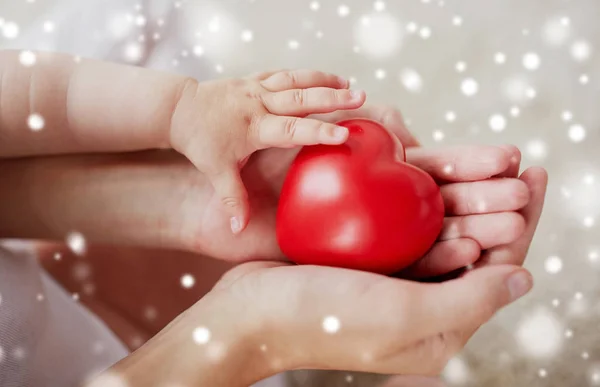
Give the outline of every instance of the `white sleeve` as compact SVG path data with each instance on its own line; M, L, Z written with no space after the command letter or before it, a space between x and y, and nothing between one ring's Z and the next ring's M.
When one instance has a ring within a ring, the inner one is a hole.
M50 10L29 23L28 27L24 30L14 39L5 40L1 48L38 50L69 53L69 54L101 59L115 59L118 49L127 41L135 39L139 32L134 19L136 12L135 4L139 1L125 0L58 0ZM20 6L27 6L26 2L22 2Z
M191 20L184 10L177 9L171 0L56 0L54 7L31 22L16 38L0 40L0 48L9 49L49 51L66 53L78 56L116 62L126 63L189 75L201 80L217 75L209 57L194 57L193 35L190 28L182 27L196 24L197 20ZM32 6L25 2L17 6ZM196 15L191 19L197 19Z

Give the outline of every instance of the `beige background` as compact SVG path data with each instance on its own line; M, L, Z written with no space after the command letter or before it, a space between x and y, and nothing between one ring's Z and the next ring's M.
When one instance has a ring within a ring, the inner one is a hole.
M183 1L184 14L182 28L187 39L177 53L201 44L207 53L200 58L176 56L177 61L197 61L211 69L222 68L209 76L228 76L281 67L307 67L333 71L355 79L355 87L367 90L370 102L392 104L402 110L411 128L427 146L463 143L517 144L523 151L525 166L536 164L546 166L551 177L545 214L527 263L536 278L536 289L525 299L501 313L474 337L464 353L451 363L445 375L450 386L577 386L600 385L600 256L600 54L600 2L596 0L457 0L435 1L404 0L377 2L361 0L321 0L317 11L308 0L229 0L225 1ZM54 3L48 0L0 0L0 18L17 22L24 29L29 24L35 26L44 20L35 18ZM468 97L461 90L461 83L469 77L478 82L478 94ZM522 61L526 53L535 53L540 59L539 69L526 69ZM492 131L489 118L499 113L507 120L505 129ZM346 373L330 375L326 385L346 384ZM401 80L412 68L411 86L421 84L420 91L407 89ZM244 30L252 30L252 40L246 43L241 37ZM505 54L506 62L500 65L494 61L497 52ZM317 385L301 376L302 385ZM457 71L457 62L464 62L464 72ZM446 112L453 112L456 118L449 121ZM218 16L220 29L211 24ZM290 41L297 41L297 48L290 49Z

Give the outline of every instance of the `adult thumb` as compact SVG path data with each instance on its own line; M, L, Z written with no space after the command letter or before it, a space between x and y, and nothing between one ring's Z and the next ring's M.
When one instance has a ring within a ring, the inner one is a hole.
M424 313L420 321L429 321L431 325L425 329L430 333L442 331L463 330L467 327L479 326L488 321L501 308L525 295L532 288L533 282L531 274L526 270L518 266L506 265L498 265L472 270L462 277L427 288L419 309Z

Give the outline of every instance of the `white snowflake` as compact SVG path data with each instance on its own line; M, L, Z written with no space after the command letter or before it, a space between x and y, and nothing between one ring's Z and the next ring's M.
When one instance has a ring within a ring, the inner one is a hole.
M503 115L499 114L495 114L490 117L489 121L489 125L493 132L499 132L504 131L507 125L507 121L505 117Z
M563 344L563 334L564 330L561 324L554 314L542 308L540 308L522 318L518 326L516 333L517 342L525 353L533 357L540 358L548 358L554 356L561 348Z
M385 58L394 54L400 47L404 38L404 34L398 21L389 13L378 12L363 16L354 24L354 37L356 44L367 57L374 58Z
M463 80L461 84L461 90L463 94L470 97L475 95L477 94L479 90L479 86L476 80L472 78L468 78L464 80Z
M22 65L26 67L30 67L34 66L37 60L36 54L34 52L26 50L27 51L21 51L19 55L19 60Z
M185 274L181 277L180 282L182 287L187 289L192 288L195 284L195 278L193 275L189 274Z
M8 21L3 23L2 28L2 32L3 36L7 39L14 39L18 37L20 32L20 30L19 25L14 22L13 22Z
M573 43L571 47L571 54L573 58L577 61L582 62L586 61L591 55L592 50L590 45L587 41L581 40Z
M322 324L323 330L327 333L333 334L338 332L340 330L341 326L340 320L337 317L333 316L328 316L323 319L323 320Z
M27 124L30 129L31 130L35 132L39 131L43 129L45 125L45 121L43 117L39 114L37 113L33 113L28 117Z
M582 125L576 124L570 126L568 133L568 135L571 141L576 143L580 142L584 140L586 136L586 131L585 129Z
M85 254L87 246L86 245L86 241L82 233L76 232L72 232L67 235L66 240L67 245L73 253L77 255L81 255Z
M349 15L350 13L350 9L347 5L341 4L343 5L338 6L337 12L340 17L345 17Z
M51 21L45 21L43 24L43 30L47 33L51 33L55 31L56 27L55 23Z
M539 69L539 68L541 64L541 60L538 54L531 52L529 53L528 53L523 56L523 60L522 62L525 69L532 71Z
M422 90L423 85L423 81L420 75L416 70L408 68L403 70L400 75L401 81L405 88L409 91L414 92L418 92Z
M497 52L494 56L494 61L498 64L502 64L506 63L507 58L505 54L501 52Z
M253 32L249 30L243 30L241 34L241 40L244 42L251 42L253 39Z
M562 259L560 257L556 256L551 256L546 259L544 266L546 271L551 274L556 274L562 271L563 265Z
M443 372L444 379L454 385L461 385L466 383L470 379L468 367L464 360L460 357L453 357L447 364Z
M196 328L195 328L192 335L194 340L197 344L202 345L206 344L210 341L211 337L211 333L209 329L205 327L201 326Z

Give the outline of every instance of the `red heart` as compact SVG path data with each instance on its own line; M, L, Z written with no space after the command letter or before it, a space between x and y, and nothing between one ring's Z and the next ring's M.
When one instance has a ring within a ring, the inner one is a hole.
M292 164L282 188L277 215L277 237L281 250L288 258L297 263L340 267L386 274L392 274L410 265L421 257L431 248L442 228L444 215L444 207L439 187L427 173L406 163L403 147L400 158L393 137L380 124L364 119L353 119L337 124L349 128L350 135L346 143L338 146L322 145L306 147L302 149Z

